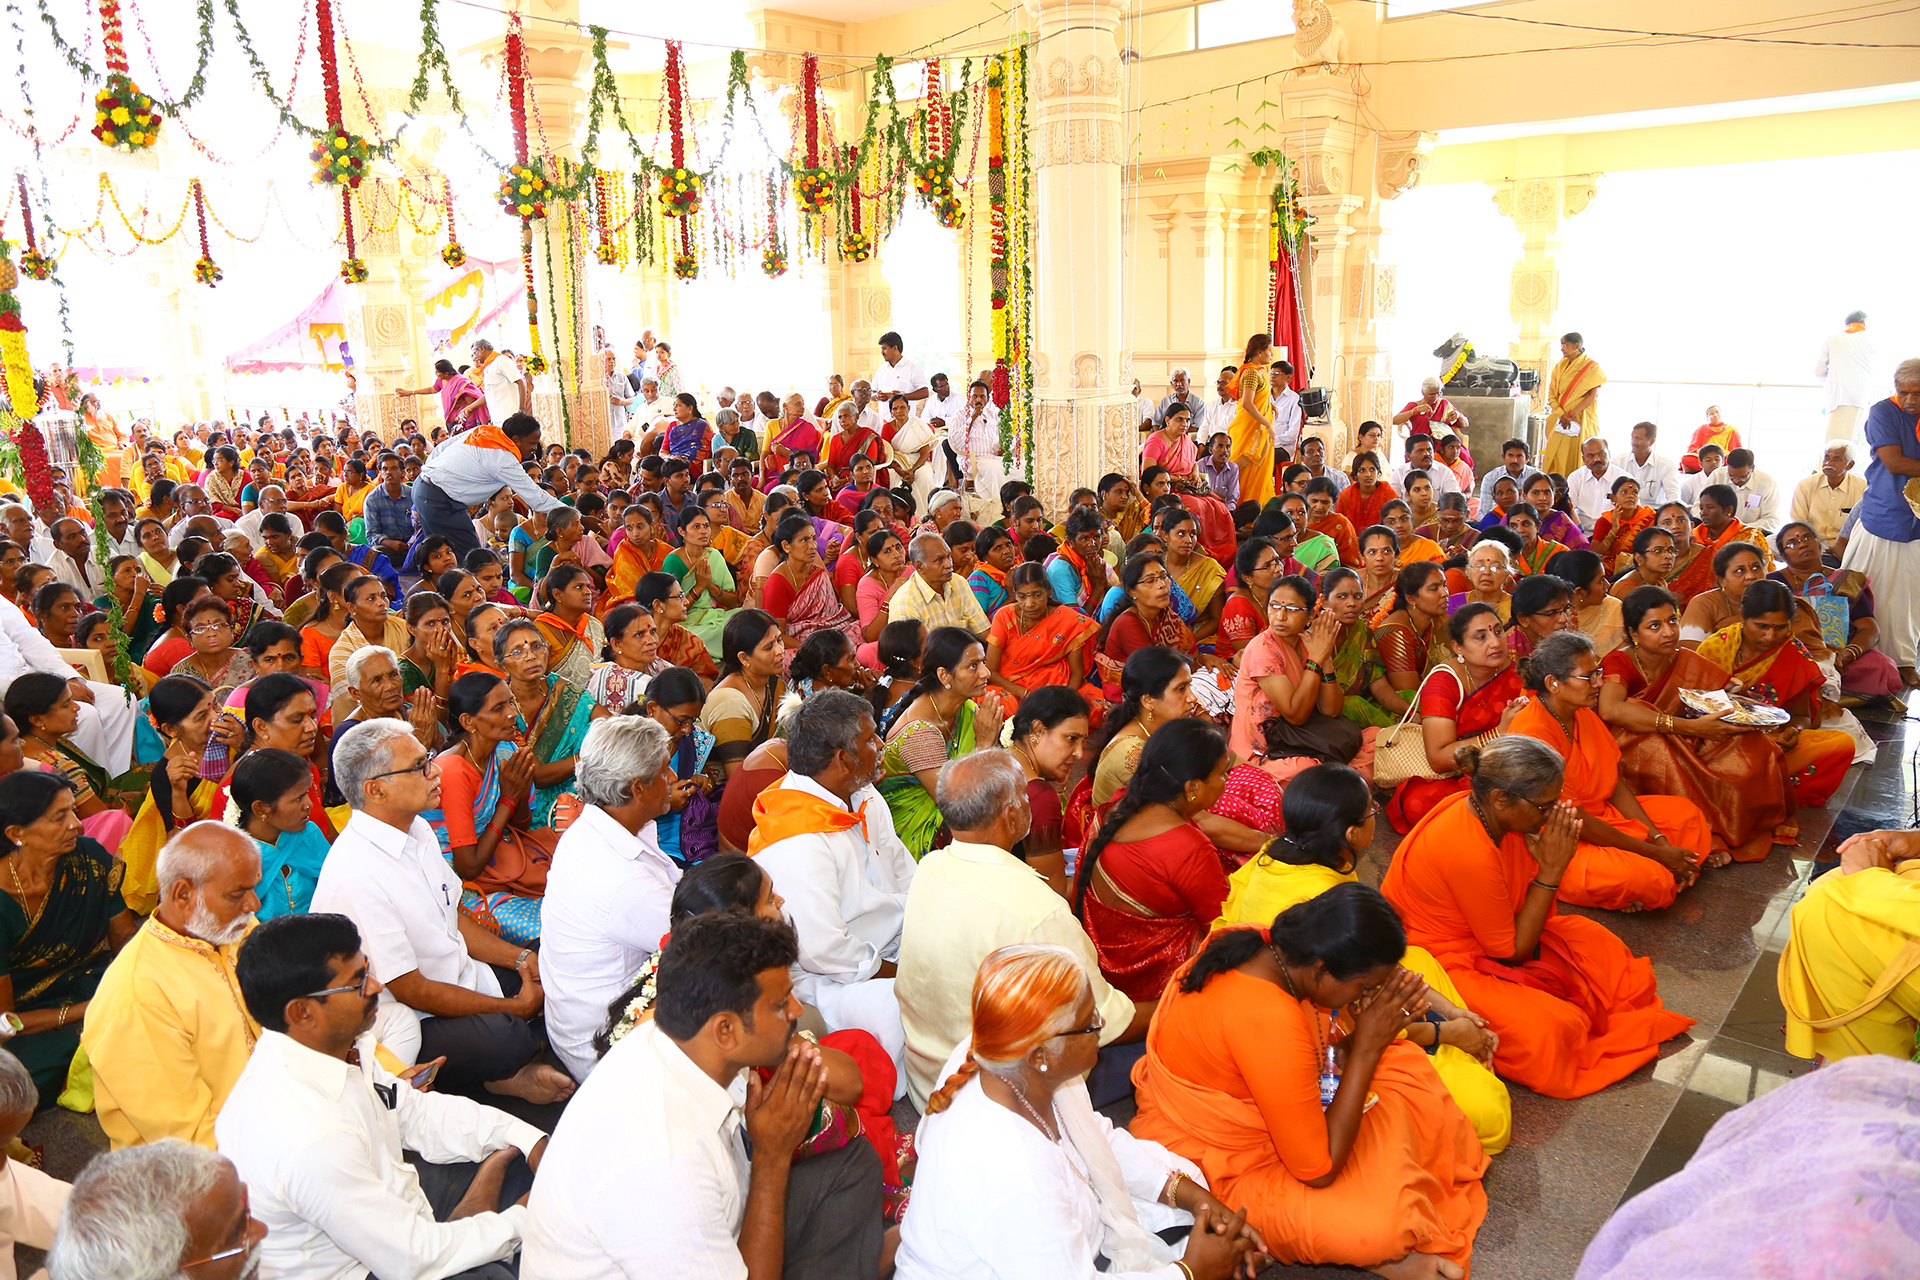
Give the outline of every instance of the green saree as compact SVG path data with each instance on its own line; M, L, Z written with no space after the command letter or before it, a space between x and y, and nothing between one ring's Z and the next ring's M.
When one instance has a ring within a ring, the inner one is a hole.
M598 704L583 689L556 675L549 674L547 698L530 731L516 708L516 726L520 732L518 745L526 745L525 740L531 736L538 761L548 763L577 756L591 722L592 712ZM535 787L531 796L532 828L552 827L554 805L561 797L575 794L576 776L570 772L564 779L547 786Z
M930 793L915 775L919 771L939 768L947 761L972 752L975 748L974 723L976 703L965 702L956 717L951 738L943 737L937 724L927 719L903 720L892 727L881 757L886 773L876 786L888 805L898 836L917 861L932 849L944 828L944 819Z
M125 867L96 842L82 835L73 850L60 856L54 867L51 886L38 918L31 921L19 902L9 894L0 894L0 957L13 988L13 1010L21 1012L53 1008L90 999L112 958L107 923L127 910L120 891ZM44 1098L50 1099L62 1089L77 1047L83 1018L71 1018L64 1027L12 1037L5 1046L29 1069Z
M1340 717L1365 727L1389 727L1397 723L1399 718L1380 707L1371 695L1371 682L1383 671L1369 626L1359 622L1343 630L1342 639L1334 654L1334 674L1344 696Z

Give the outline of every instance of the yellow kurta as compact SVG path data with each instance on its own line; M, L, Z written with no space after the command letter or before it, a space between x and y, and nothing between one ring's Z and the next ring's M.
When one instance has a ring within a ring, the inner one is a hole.
M1606 380L1603 370L1584 351L1574 356L1561 358L1550 375L1545 427L1547 435L1540 462L1541 468L1548 473L1570 476L1581 463L1580 443L1598 433L1597 396L1589 400L1579 417L1580 429L1578 435L1564 434L1559 430L1559 417L1568 403L1603 385Z
M1213 928L1243 923L1268 928L1283 910L1315 897L1338 884L1356 880L1356 876L1319 865L1298 865L1275 861L1262 855L1250 860L1229 877L1229 894ZM1456 1046L1442 1044L1431 1057L1432 1064L1472 1126L1488 1156L1505 1150L1511 1138L1511 1099L1504 1083L1484 1064ZM1423 948L1409 946L1401 964L1420 974L1430 987L1460 1008L1469 1008L1438 960Z
M212 1149L215 1118L251 1054L260 1029L245 1011L233 962L241 943L218 947L176 933L155 919L149 919L109 965L86 1012L81 1044L92 1066L97 1116L115 1148L154 1142L170 1135Z
M1909 973L1884 999L1843 1026L1821 1031L1808 1024L1854 1010L1903 949L1920 939L1920 860L1909 860L1895 870L1871 868L1851 874L1829 873L1814 881L1792 910L1790 941L1778 964L1778 987L1786 1011L1786 1049L1792 1055L1809 1058L1819 1054L1831 1060L1873 1052L1904 1059L1914 1054L1916 1029L1920 1024L1920 973Z

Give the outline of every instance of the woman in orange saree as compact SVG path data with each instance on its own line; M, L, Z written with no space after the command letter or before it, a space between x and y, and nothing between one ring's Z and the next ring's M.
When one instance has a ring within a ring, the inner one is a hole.
M644 501L634 501L623 512L624 535L613 550L611 566L607 570L606 587L596 607L596 614L603 619L615 607L633 601L636 587L643 576L657 570L671 548L655 541L656 515L652 506Z
M1766 734L1713 717L1692 717L1680 703L1679 689L1720 690L1731 680L1726 671L1679 644L1678 601L1660 586L1647 586L1629 593L1621 606L1627 644L1602 660L1598 712L1619 741L1621 778L1635 791L1686 796L1705 814L1712 832L1712 848L1742 862L1763 860L1774 843L1795 843L1798 831L1793 792L1786 778L1781 750Z
M1796 601L1785 584L1763 580L1748 587L1741 603L1742 620L1713 633L1699 645L1699 655L1732 673L1729 690L1790 712L1795 722L1778 731L1776 739L1786 752L1784 763L1796 802L1821 807L1832 795L1853 760L1854 742L1848 733L1820 729L1820 690L1825 676L1795 636Z
M1522 502L1509 509L1506 519L1506 526L1522 540L1522 548L1516 559L1516 573L1525 576L1545 573L1547 564L1555 554L1568 549L1565 544L1545 536L1540 532L1540 513L1529 503Z
M1619 746L1593 708L1600 671L1590 640L1576 632L1563 632L1545 639L1534 652L1525 681L1532 696L1510 724L1512 734L1538 739L1556 751L1564 761L1562 799L1577 806L1583 815L1578 850L1560 881L1559 900L1574 905L1629 912L1667 907L1697 878L1700 866L1711 857L1711 828L1697 807L1681 797L1633 794L1619 773ZM1728 856L1719 854L1715 865L1724 865Z
M1677 539L1674 533L1657 525L1651 525L1636 534L1630 545L1630 559L1633 567L1612 584L1608 594L1623 600L1631 592L1643 586L1652 586L1666 589L1679 555L1678 549L1681 544L1698 548L1687 536Z
M1698 503L1702 524L1694 530L1694 537L1711 553L1738 542L1749 543L1759 548L1768 569L1772 568L1771 550L1764 531L1738 520L1738 493L1729 485L1710 485L1700 492Z
M1146 1058L1135 1070L1139 1107L1132 1131L1198 1163L1212 1188L1240 1208L1279 1262L1348 1264L1386 1275L1458 1276L1470 1265L1474 1238L1488 1207L1481 1181L1490 1160L1426 1053L1398 1036L1405 1027L1420 1024L1427 1006L1418 976L1400 966L1407 935L1388 904L1370 887L1346 882L1282 912L1267 928L1241 926L1219 930L1167 988L1148 1032ZM1345 1047L1345 1067L1338 1076L1327 1074L1326 1059L1333 1041Z
M1395 533L1398 543L1397 568L1423 561L1441 562L1449 556L1438 542L1416 532L1410 506L1405 500L1395 498L1384 504L1380 514L1380 522Z
M1096 706L1104 706L1105 698L1099 687L1086 683L1088 642L1098 636L1099 624L1084 614L1054 602L1044 567L1029 561L1015 567L1009 577L1014 601L995 612L987 638L986 659L992 682L986 696L997 699L1009 721L1023 699L1036 688L1058 685L1077 689Z
M1621 570L1639 532L1653 527L1656 514L1653 509L1639 505L1640 484L1630 476L1622 476L1616 480L1611 490L1614 509L1596 518L1589 548L1600 555L1609 575Z
M1716 586L1692 595L1683 608L1681 619L1681 640L1686 647L1695 648L1711 633L1740 620L1740 602L1747 587L1763 578L1766 572L1761 552L1747 544L1734 541L1711 553L1711 565Z
M1179 718L1164 724L1148 739L1126 793L1087 844L1075 873L1073 904L1095 948L1101 971L1112 985L1137 1001L1157 1000L1173 974L1187 962L1207 934L1229 892L1222 855L1193 821L1222 797L1234 758L1218 728L1198 718Z
M1418 693L1419 726L1428 767L1437 777L1409 777L1398 786L1384 810L1395 831L1405 834L1446 797L1465 791L1470 784L1455 760L1460 748L1481 745L1505 733L1525 698L1520 676L1510 657L1506 632L1493 605L1475 601L1456 611L1447 624L1452 653L1437 664Z
M1463 753L1472 791L1446 798L1402 841L1383 879L1382 892L1401 914L1409 943L1427 948L1442 964L1469 1007L1484 1018L1499 1037L1494 1057L1496 1074L1551 1097L1574 1098L1595 1092L1655 1058L1660 1044L1687 1030L1694 1021L1663 1008L1650 960L1636 957L1604 924L1556 912L1558 885L1578 846L1579 811L1561 800L1562 762L1544 743L1515 735ZM1525 837L1539 833L1531 849Z
M1715 585L1712 568L1713 553L1697 538L1689 510L1684 504L1670 503L1659 509L1655 525L1670 532L1676 541L1675 558L1664 585L1677 597L1683 610L1695 595L1710 589Z

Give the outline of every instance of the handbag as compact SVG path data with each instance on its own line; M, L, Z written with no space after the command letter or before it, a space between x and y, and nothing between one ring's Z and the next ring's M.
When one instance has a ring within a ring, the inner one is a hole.
M1804 583L1804 597L1814 610L1819 620L1823 640L1828 647L1837 652L1849 645L1851 632L1850 602L1848 598L1834 591L1828 579L1823 574L1813 574Z
M1422 725L1414 722L1421 694L1429 680L1441 670L1453 671L1449 664L1440 662L1427 672L1409 700L1408 708L1399 721L1376 736L1373 769L1374 787L1379 790L1392 790L1408 779L1436 780L1449 775L1434 770L1427 755Z

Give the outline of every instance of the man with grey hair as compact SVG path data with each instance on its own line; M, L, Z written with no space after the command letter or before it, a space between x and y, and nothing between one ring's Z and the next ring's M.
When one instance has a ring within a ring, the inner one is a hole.
M59 1216L71 1190L68 1185L17 1159L0 1160L0 1267L11 1276L15 1242L43 1251L52 1244ZM11 1053L0 1049L0 1149L14 1142L38 1108L38 1089L28 1069Z
M1875 588L1875 615L1881 634L1879 647L1893 658L1908 688L1920 687L1920 675L1915 668L1916 635L1920 632L1920 518L1906 499L1905 486L1920 470L1920 357L1903 360L1894 372L1894 395L1874 403L1866 414L1865 432L1871 451L1866 473L1866 488L1856 508L1858 527L1849 535L1841 567L1863 573Z
M480 338L472 342L470 352L472 363L479 376L488 411L488 422L501 425L511 415L532 413L530 382L510 353L498 353L488 339Z
M541 1045L528 1023L544 1004L537 957L466 918L459 911L461 885L423 814L440 806L438 764L407 722L380 717L354 726L334 744L334 780L354 813L329 851L312 899L310 911L346 914L358 927L373 975L383 984L377 1032L380 1042L405 1062L445 1057L439 1087L458 1093L476 1087L544 1104L569 1097L574 1084L563 1072L536 1059Z
M1804 479L1796 486L1790 506L1790 520L1810 525L1825 548L1832 549L1849 515L1866 491L1866 480L1854 471L1855 457L1852 442L1844 437L1826 441L1821 465L1817 473Z
M870 702L846 690L817 691L794 713L788 732L788 773L761 794L754 807L755 827L748 850L779 888L800 943L795 994L819 1010L831 1030L858 1028L873 1033L899 1068L905 1043L892 982L906 894L915 873L915 863L895 832L889 808L873 785L881 773L881 747Z
M1867 313L1855 309L1844 318L1843 331L1829 336L1822 345L1813 372L1824 383L1827 420L1824 431L1828 439L1851 438L1859 452L1864 452L1865 440L1862 421L1866 408L1874 402L1874 372L1875 348L1866 331Z
M1015 853L1031 824L1024 772L1013 754L996 748L977 751L948 762L940 771L935 798L953 834L952 842L922 858L907 896L895 991L906 1038L906 1079L916 1107L922 1110L955 1046L970 1033L972 982L984 957L1003 946L1031 943L1064 945L1079 957L1089 976L1103 1024L1101 1045L1140 1040L1155 1006L1135 1003L1101 977L1095 948L1065 899Z
M249 1212L245 1187L231 1162L216 1152L174 1139L96 1155L75 1179L45 1263L51 1280L240 1280L252 1276L268 1229Z
M353 694L353 708L350 717L341 720L334 729L331 741L334 745L356 725L376 718L405 718L423 743L436 747L443 736L439 722L441 707L430 684L416 689L410 703L407 697L396 651L382 645L361 645L346 658L344 669L345 685Z
M263 543L261 524L267 514L284 514L288 519L292 535L296 540L305 534L305 527L299 516L289 510L285 489L280 484L270 484L260 488L258 506L234 523L234 530L244 534L256 552Z
M1190 411L1190 424L1197 426L1204 418L1207 406L1203 395L1191 389L1191 372L1186 366L1176 366L1169 372L1170 392L1158 402L1150 425L1154 428L1164 428L1167 414L1177 405L1184 404ZM1150 424L1142 424L1144 429Z
M933 532L921 532L912 537L908 554L916 572L894 592L890 606L892 620L918 619L931 631L940 626L960 626L984 638L989 624L978 598L966 583L954 575L952 554L943 537Z
M679 783L671 766L671 743L664 728L646 715L619 715L595 721L582 742L574 768L582 808L555 848L542 907L541 956L547 1034L556 1056L577 1081L584 1082L598 1060L592 1042L606 1020L609 1001L622 992L668 932L670 903L681 869L659 846L654 822L676 800L683 805L692 785Z
M215 1120L255 1044L259 1029L234 1000L239 989L235 966L239 945L254 926L260 903L254 890L263 875L257 844L243 832L214 820L196 822L174 836L158 853L156 877L159 899L150 918L111 961L86 1012L81 1043L93 1067L97 1115L115 1148L176 1137L210 1148Z

